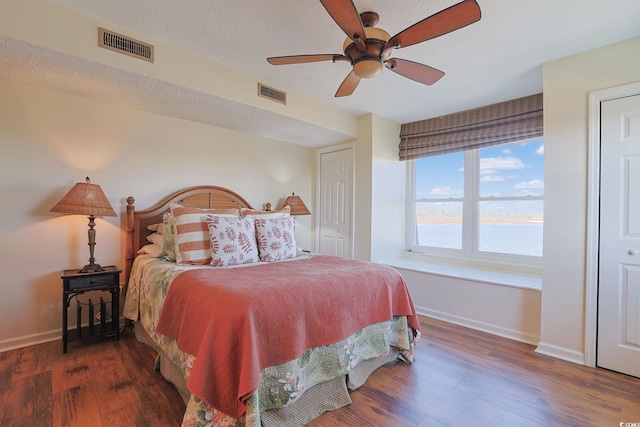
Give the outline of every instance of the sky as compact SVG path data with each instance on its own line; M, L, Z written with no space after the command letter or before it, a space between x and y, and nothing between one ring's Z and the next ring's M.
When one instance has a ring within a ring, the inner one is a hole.
M480 150L480 197L523 196L529 195L541 197L544 193L544 144L542 140L535 140L524 143L515 143L484 148ZM437 199L462 197L464 189L464 152L457 152L444 155L416 159L416 198ZM518 210L535 210L542 209L542 202L528 202L522 204L521 208L515 209L515 203L510 203L510 209ZM499 204L486 202L486 208L494 210L504 209Z
M543 195L544 185L544 144L540 139L525 143L516 143L485 148L480 151L480 195L485 197L492 196L502 196ZM416 198L437 198L462 197L464 188L464 152L458 152L439 156L429 157L416 160L416 179L417 185Z

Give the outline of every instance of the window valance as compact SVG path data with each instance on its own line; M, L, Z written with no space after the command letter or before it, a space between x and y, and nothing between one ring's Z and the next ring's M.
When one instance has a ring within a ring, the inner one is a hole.
M399 152L400 161L459 151L486 147L521 140L539 137L543 136L543 98L542 93L435 118L405 124L401 125Z

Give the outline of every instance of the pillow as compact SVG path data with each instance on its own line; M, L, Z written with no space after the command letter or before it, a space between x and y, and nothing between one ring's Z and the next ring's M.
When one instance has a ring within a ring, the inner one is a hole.
M259 256L262 261L277 261L295 257L297 252L294 233L295 225L295 217L290 216L285 218L273 219L266 219L259 217L255 217L255 225L258 244Z
M171 261L176 261L175 238L175 217L170 213L168 212L163 215L163 245L162 243L163 254L166 260Z
M211 250L209 229L207 223L207 214L224 215L234 218L239 218L239 209L235 208L227 209L206 209L187 207L176 204L170 204L171 211L175 219L175 259L178 264L188 264L203 265L211 263Z
M147 240L151 243L159 246L162 247L164 239L162 235L156 232L157 233L153 233L146 237Z
M218 215L207 215L207 223L210 235L211 259L210 265L216 267L253 263L258 261L258 250L256 240L256 233L254 220L254 216L234 217Z
M248 215L252 215L257 218L268 219L276 219L280 218L289 217L291 208L287 205L282 208L282 209L274 211L260 211L251 209L243 208L241 210L241 215L244 216Z
M154 244L150 244L143 246L138 252L138 254L148 254L152 256L157 258L162 256L163 252L163 250L161 246Z
M163 223L154 223L156 224L151 224L147 226L147 228L149 231L153 231L158 233L161 234L163 233Z

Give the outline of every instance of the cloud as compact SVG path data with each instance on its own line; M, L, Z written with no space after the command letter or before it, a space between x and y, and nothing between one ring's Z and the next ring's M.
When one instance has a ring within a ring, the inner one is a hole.
M445 186L443 187L435 188L430 191L430 194L435 195L449 195L460 194L460 192L456 190L455 190L449 186Z
M536 154L540 155L544 155L544 144L542 145L536 150Z
M516 184L515 187L517 189L539 189L544 188L544 181L536 179L526 182L521 182Z
M523 169L527 166L519 159L512 156L508 157L480 158L480 175L494 175L503 170L512 170Z
M503 153L507 154L511 154L512 152L509 148L505 148L503 151Z
M483 176L480 180L482 182L496 182L503 181L506 179L505 178L499 175L485 175L487 176Z

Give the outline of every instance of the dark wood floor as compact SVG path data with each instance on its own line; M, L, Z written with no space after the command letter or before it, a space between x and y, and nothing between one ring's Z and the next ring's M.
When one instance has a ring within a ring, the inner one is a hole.
M374 373L363 387L352 393L353 403L347 407L324 415L312 422L310 426L537 426L618 426L622 423L640 423L640 380L605 370L583 367L535 353L531 346L427 318L422 318L423 333L413 366L398 362L386 365ZM185 406L178 394L153 368L154 354L147 346L136 342L130 329L125 329L121 341L101 340L70 343L68 354L62 354L60 341L0 353L0 426L83 426L179 426Z

